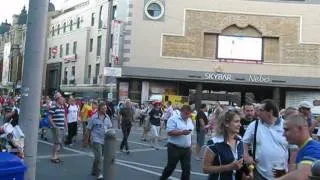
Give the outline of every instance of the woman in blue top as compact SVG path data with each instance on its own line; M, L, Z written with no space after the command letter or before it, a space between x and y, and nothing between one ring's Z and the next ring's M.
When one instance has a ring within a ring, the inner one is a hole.
M241 138L238 134L241 126L240 119L240 115L238 111L234 108L229 108L229 110L223 113L223 115L218 118L216 130L216 133L212 139L208 141L208 145L207 149L205 153L203 164L203 172L209 174L208 180L237 180L249 178L244 175L243 170L243 144Z

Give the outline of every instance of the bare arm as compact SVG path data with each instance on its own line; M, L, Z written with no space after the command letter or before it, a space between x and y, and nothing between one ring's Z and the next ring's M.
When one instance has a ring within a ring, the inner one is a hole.
M244 146L244 160L246 164L255 164L255 161L252 159L254 158L249 155L249 145L245 143L243 144Z
M288 168L289 172L294 171L296 170L296 166L295 162L298 150L296 149L290 149L290 155L289 153L290 159L290 163L289 161Z
M54 127L55 128L56 127L53 121L51 113L48 117L49 121L53 128Z
M84 139L84 143L87 145L89 142L89 138L90 136L89 135L91 134L91 130L90 129L86 129Z
M173 130L168 132L168 136L179 136L184 135L183 132L184 131L178 130Z
M311 174L311 164L304 164L304 163L299 165L298 169L290 172L284 176L281 176L283 177L276 179L279 180L308 180L308 178Z
M200 129L205 129L205 124L203 119L199 119L200 125Z

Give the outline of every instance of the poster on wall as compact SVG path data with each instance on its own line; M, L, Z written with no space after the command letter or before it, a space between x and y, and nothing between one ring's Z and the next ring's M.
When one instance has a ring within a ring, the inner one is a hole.
M225 59L244 60L248 60L261 61L262 59L262 38L249 37L231 36L219 36L218 39L218 59Z
M123 101L128 98L129 83L127 82L120 82L119 85L119 100L122 101Z
M2 85L7 85L9 80L9 67L10 59L11 43L9 42L10 43L5 43L4 48L3 66L2 73Z

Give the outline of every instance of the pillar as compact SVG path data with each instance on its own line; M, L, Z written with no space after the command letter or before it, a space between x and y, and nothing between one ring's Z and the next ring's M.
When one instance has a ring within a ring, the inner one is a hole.
M196 87L196 96L195 105L195 109L198 111L200 109L202 97L203 84L202 83L198 83Z

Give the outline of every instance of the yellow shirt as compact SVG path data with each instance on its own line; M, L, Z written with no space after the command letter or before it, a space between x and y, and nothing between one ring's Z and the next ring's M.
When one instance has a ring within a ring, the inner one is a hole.
M81 112L82 121L86 122L87 120L88 122L89 115L89 111L92 111L92 106L88 104L85 104L82 109Z

